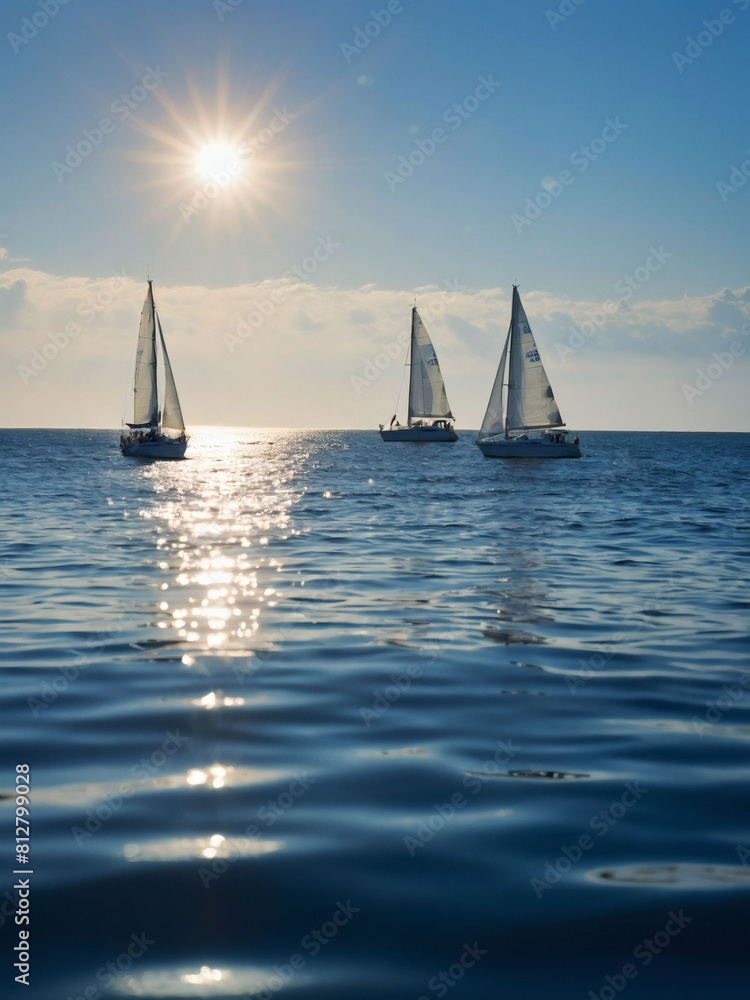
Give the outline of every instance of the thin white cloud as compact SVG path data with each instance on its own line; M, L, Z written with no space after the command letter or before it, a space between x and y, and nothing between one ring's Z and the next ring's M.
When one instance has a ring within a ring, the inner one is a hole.
M31 258L13 258L9 257L8 249L6 247L0 246L0 262L5 262L14 264L21 263L29 263ZM1 237L8 234L0 234Z

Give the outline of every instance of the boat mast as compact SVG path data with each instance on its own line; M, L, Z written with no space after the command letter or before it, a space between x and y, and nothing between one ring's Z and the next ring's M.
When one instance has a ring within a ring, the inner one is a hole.
M513 351L513 337L514 325L516 317L516 303L518 296L517 288L518 284L514 282L513 287L512 298L511 317L508 335L508 348L506 364L506 370L508 377L508 382L506 383L505 406L504 435L506 440L510 439L508 420L508 416L511 382L510 383L511 362Z
M412 310L411 331L409 353L407 360L407 366L409 369L409 381L407 411L407 426L411 426L412 416L412 402L413 372L414 366L413 362L414 350L416 307L414 304Z
M159 369L158 364L158 349L157 324L160 326L158 315L152 293L153 332L154 340L154 362L155 376L157 388L157 429L161 431L161 421L163 405L160 405L159 399L158 378L158 373ZM148 284L151 285L151 279Z

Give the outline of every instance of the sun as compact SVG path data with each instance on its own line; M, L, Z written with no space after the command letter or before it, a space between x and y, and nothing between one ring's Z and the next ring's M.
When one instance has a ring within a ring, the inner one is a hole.
M248 220L265 232L271 223L267 213L281 213L290 218L296 218L298 201L305 193L298 183L291 183L290 173L310 169L309 153L291 126L308 111L308 105L290 111L276 107L277 93L288 72L281 69L272 79L238 96L230 85L228 62L218 63L215 96L187 76L183 88L176 85L172 93L154 91L162 112L153 121L131 115L128 124L148 140L148 145L130 151L126 158L143 164L143 175L133 180L133 190L157 189L162 196L155 201L151 214L173 218L166 242L176 239L195 216L201 215L216 236L229 230L245 233Z
M233 176L239 171L242 154L237 148L224 141L214 141L200 149L196 156L196 172L206 179L212 178L217 173Z

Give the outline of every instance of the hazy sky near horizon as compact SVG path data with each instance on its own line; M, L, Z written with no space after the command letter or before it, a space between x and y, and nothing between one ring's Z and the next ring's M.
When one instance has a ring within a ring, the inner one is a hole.
M138 321L149 270L188 424L372 427L391 418L401 383L410 309L414 296L436 347L458 427L479 426L508 326L511 285L516 279L564 418L574 428L749 430L750 279L747 274L750 156L747 73L750 0L633 0L629 2L514 0L360 2L281 0L27 0L2 6L3 184L0 199L0 335L2 342L0 425L118 427L132 376Z

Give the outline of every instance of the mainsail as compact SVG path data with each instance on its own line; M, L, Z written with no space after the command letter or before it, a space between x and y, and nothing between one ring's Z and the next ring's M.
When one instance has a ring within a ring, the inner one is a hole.
M156 425L158 416L155 327L155 317L153 295L150 280L141 316L136 357L134 385L134 403L133 426L143 426Z
M164 366L165 376L165 383L164 402L162 412L162 429L175 430L181 432L185 431L185 426L171 366L165 344L160 322L157 315L160 344Z
M413 419L433 418L444 419L453 417L447 397L443 380L434 348L424 325L415 306L412 311L412 321L408 421L410 425Z
M545 429L564 426L557 405L516 287L514 285L513 294L508 392L507 425L509 430Z

